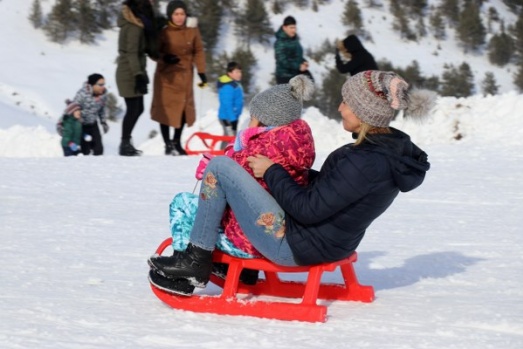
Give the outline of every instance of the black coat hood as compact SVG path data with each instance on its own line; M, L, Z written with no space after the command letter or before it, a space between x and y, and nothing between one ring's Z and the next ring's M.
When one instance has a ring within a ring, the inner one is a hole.
M430 169L430 165L427 154L412 142L408 135L394 128L390 128L392 133L388 134L368 135L368 139L361 145L366 150L380 153L386 155L391 166L393 178L401 192L407 192L416 188L423 182L426 172ZM352 137L358 137L354 133Z

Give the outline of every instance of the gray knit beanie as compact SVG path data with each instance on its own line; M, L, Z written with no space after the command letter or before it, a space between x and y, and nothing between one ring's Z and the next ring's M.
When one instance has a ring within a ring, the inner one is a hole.
M282 84L274 86L254 96L250 103L249 107L250 115L254 117L267 126L279 126L291 123L291 122L300 118L304 101L310 100L314 92L314 84L306 75L298 75L290 80L288 84Z

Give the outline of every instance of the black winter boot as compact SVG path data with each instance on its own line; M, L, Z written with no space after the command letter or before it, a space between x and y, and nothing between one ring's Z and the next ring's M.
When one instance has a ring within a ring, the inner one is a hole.
M181 278L189 280L190 284L197 287L205 287L209 280L212 269L212 251L202 249L189 243L186 251L169 257L159 256L156 255L149 258L148 263L157 273L167 278L174 279L181 279Z
M172 155L187 155L187 153L181 145L180 140L178 140L174 139L172 142L174 149L172 153Z
M179 295L187 296L191 296L193 294L195 287L191 285L187 279L170 279L158 274L155 270L151 269L149 273L149 281L156 287L168 293Z
M122 139L119 148L119 155L124 156L140 156L142 153L142 151L135 149L130 139Z
M165 144L165 155L175 155L177 154L173 154L174 146L171 142L169 142Z

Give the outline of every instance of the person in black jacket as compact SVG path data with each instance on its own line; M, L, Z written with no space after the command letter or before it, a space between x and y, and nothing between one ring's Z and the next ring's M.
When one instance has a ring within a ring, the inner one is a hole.
M372 55L365 49L357 36L353 35L350 35L342 41L338 41L335 58L336 62L336 68L340 73L345 74L355 75L363 71L370 70L378 70L378 67Z
M341 92L343 100L339 107L345 131L351 132L356 141L342 146L329 155L319 171L309 169L309 186L299 186L280 165L261 155L248 158L255 177L263 177L273 195L266 191L244 170L227 157L217 157L211 160L206 169L200 192L198 209L187 250L171 256L151 256L148 261L151 267L150 278L152 283L168 292L181 294L180 285L188 281L192 286L205 287L212 271L211 255L217 239L221 216L226 206L230 205L244 233L257 250L266 258L277 264L289 266L310 265L340 260L348 257L356 250L370 224L390 206L400 191L405 192L412 190L421 184L430 166L426 154L411 141L408 135L389 126L397 111L404 110L410 117L423 117L435 104L435 93L424 90L408 91L408 85L403 78L392 72L374 71L368 70L347 78Z

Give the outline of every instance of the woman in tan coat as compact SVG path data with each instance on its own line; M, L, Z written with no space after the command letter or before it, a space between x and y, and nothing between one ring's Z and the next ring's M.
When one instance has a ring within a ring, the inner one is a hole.
M193 18L188 18L186 4L182 1L171 1L167 7L168 24L161 32L159 49L160 57L158 61L154 77L154 85L151 113L152 120L159 122L161 132L165 145L165 155L187 155L180 143L183 128L185 124L192 126L196 118L193 87L194 66L201 80L200 87L204 87L207 82L205 74L205 55L200 33ZM170 126L175 128L174 135L171 141L170 134Z

